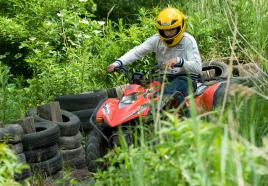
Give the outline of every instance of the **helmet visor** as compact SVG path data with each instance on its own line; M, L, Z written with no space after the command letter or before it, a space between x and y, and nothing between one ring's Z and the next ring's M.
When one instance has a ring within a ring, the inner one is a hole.
M164 32L171 30L170 31L173 29L165 30L160 30L159 28L159 33L163 38L170 39L176 36L177 36L178 32L179 34L181 30L181 27L179 26L175 28L176 30L176 32L175 33L171 35L169 33L169 35Z

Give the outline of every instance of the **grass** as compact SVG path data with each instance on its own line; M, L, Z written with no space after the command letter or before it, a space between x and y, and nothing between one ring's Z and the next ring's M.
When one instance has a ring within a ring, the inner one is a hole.
M213 112L207 114L211 119L207 121L196 115L193 103L191 108L192 118L183 121L177 118L175 113L166 113L166 117L162 117L159 123L156 117L154 135L139 146L131 146L127 148L113 150L105 159L118 166L112 166L105 171L99 172L96 176L97 180L96 185L110 184L121 185L232 185L252 185L256 186L268 184L267 157L267 137L268 127L267 70L267 34L264 34L268 25L266 20L260 17L260 14L267 18L267 11L268 7L265 1L198 1L186 4L187 9L193 17L206 17L205 21L199 20L204 27L208 25L209 37L213 37L212 31L215 31L215 22L206 22L212 16L220 14L227 16L221 20L221 24L226 26L225 30L221 30L224 36L231 36L225 41L229 49L226 53L230 68L241 61L256 63L264 69L261 76L250 78L254 85L252 88L240 85L235 88L231 81L231 76L228 76L227 87L222 106ZM193 33L198 32L202 27L193 21ZM202 45L202 36L205 42L210 39L197 33ZM248 26L257 20L258 28ZM151 141L157 141L157 144L152 145ZM247 12L251 15L243 17ZM216 41L212 38L214 45Z
M199 0L189 1L184 0L180 1L168 1L172 5L181 8L187 16L187 31L194 35L197 41L203 60L222 60L228 63L231 70L234 65L248 63L256 64L263 70L257 77L254 73L250 78L251 88L247 86L234 86L228 77L227 87L222 106L204 115L197 115L192 102L191 107L192 118L184 120L177 117L177 113L171 111L163 115L159 113L151 126L140 126L143 135L136 138L141 142L129 147L115 148L104 159L112 164L108 169L95 174L97 185L227 185L251 185L256 186L268 185L267 169L268 161L267 150L268 132L268 74L268 34L268 5L266 0ZM62 94L83 92L88 90L114 86L119 82L123 83L123 78L115 75L106 75L105 70L106 65L135 45L140 43L147 37L155 33L154 22L154 15L158 8L153 10L141 9L138 24L124 25L122 19L117 23L107 20L106 25L101 26L92 21L88 27L82 24L83 30L71 26L76 25L78 17L67 14L65 18L70 22L70 28L65 25L65 30L76 43L76 47L68 46L63 50L57 51L50 43L44 42L49 38L54 38L56 43L62 41L56 39L59 35L50 29L46 36L36 36L36 40L23 42L38 53L31 53L27 58L27 62L33 66L37 74L31 79L27 80L28 87L20 87L16 84L16 80L10 77L5 65L0 65L1 88L0 92L1 120L8 121L22 116L24 111L31 107L51 100L57 95ZM153 63L153 56L144 58L144 63L136 63L134 68L144 70ZM46 21L57 30L57 19ZM82 35L78 43L76 39L76 35L72 35L74 30ZM92 30L101 31L98 35L90 35ZM37 33L41 33L44 28L40 27ZM86 28L93 26L91 30Z

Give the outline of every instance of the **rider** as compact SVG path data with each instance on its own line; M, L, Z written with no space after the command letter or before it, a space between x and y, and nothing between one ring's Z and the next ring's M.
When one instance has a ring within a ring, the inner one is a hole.
M169 83L165 86L164 93L167 94L171 94L177 91L183 93L178 98L179 103L183 103L184 97L188 95L188 82L190 78L194 89L196 88L196 82L200 76L202 71L201 57L200 56L196 41L193 36L185 32L186 23L184 14L177 9L169 7L162 10L157 17L156 21L156 25L159 34L155 34L149 38L141 44L135 47L116 60L106 68L108 72L113 72L115 68L121 66L122 64L126 65L131 63L143 57L148 53L155 52L156 60L162 72L166 73Z

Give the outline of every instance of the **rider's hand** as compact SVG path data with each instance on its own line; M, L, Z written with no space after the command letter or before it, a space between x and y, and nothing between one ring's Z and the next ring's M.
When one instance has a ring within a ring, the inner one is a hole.
M113 72L114 70L117 66L114 64L110 64L107 68L108 73L109 72Z
M123 65L122 61L118 59L116 60L115 61L115 62L111 64L107 67L107 71L109 72L113 72L117 66L118 67L119 67Z
M170 59L166 61L165 61L163 65L164 69L170 69L174 67L177 63L177 58L174 58Z

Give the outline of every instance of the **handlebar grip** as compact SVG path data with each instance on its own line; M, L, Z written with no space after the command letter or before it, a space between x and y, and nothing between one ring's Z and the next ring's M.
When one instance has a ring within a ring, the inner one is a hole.
M174 68L181 67L183 66L179 63L176 63L173 67Z

